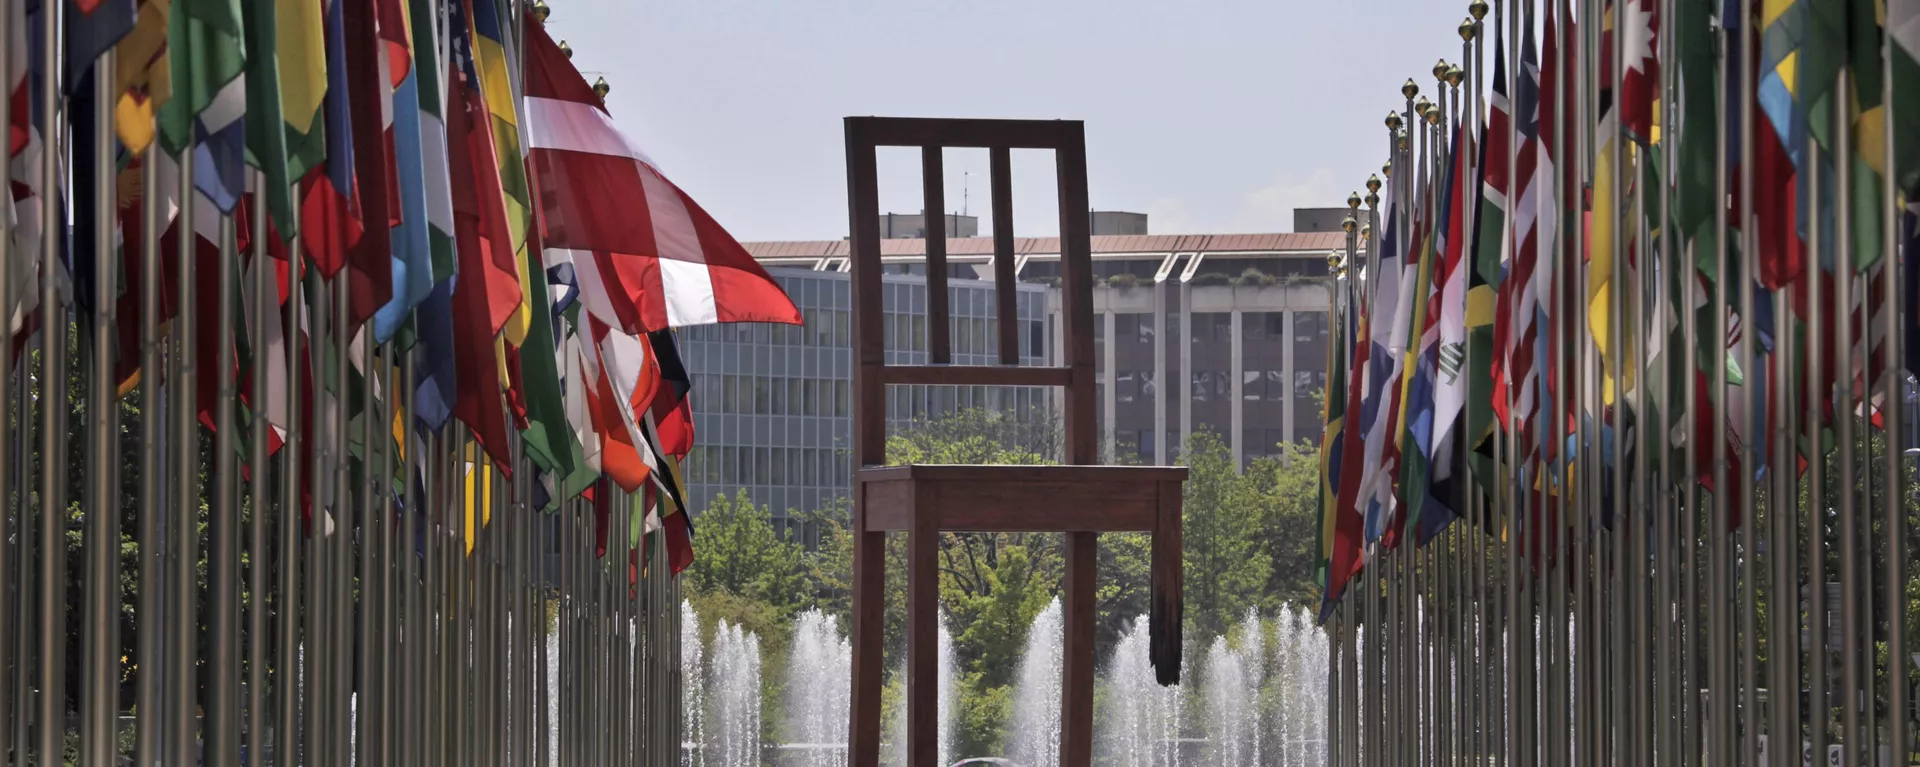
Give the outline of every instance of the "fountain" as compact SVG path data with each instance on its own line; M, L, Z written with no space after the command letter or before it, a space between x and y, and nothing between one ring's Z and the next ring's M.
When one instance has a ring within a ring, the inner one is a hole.
M1149 661L1148 615L1140 615L1119 641L1103 681L1109 691L1107 709L1102 713L1096 750L1117 767L1177 767L1180 763L1180 735L1182 700L1179 688L1159 686Z
M1277 619L1272 667L1275 675L1276 718L1272 745L1279 753L1278 764L1287 767L1294 765L1321 765L1326 761L1327 668L1331 659L1327 634L1314 625L1308 610L1283 607Z
M682 747L686 767L705 767L704 751L697 746L705 742L704 724L707 701L703 646L700 638L698 617L690 602L682 600L680 625L682 693L681 715L683 720Z
M1205 655L1201 685L1207 704L1207 730L1211 741L1210 764L1220 767L1237 767L1261 764L1260 696L1262 677L1262 631L1258 616L1250 613L1243 625L1243 635L1238 647L1229 644L1226 637L1216 637Z
M708 733L705 763L711 767L758 767L761 760L760 720L761 708L760 644L758 635L722 620L716 629L711 656L711 683L707 689L711 703L711 726Z
M1060 600L1056 597L1035 619L1028 632L1018 671L1009 756L1023 767L1058 767L1061 730L1063 619Z
M954 719L957 700L957 691L955 685L955 661L951 635L947 626L945 615L941 614L938 622L936 672L936 724L937 764L943 766L952 764L955 759L953 752ZM907 736L906 705L898 706L889 736L892 763L903 765L908 763L906 748ZM895 677L904 680L904 669L900 669Z
M816 609L801 613L795 625L788 665L788 679L785 694L785 736L789 740L780 747L784 754L782 763L799 767L841 767L847 763L846 743L851 701L851 645L839 630L836 620Z

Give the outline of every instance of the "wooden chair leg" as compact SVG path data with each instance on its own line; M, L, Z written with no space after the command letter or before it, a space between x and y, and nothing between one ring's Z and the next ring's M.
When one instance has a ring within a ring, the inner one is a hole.
M908 733L908 756L906 763L911 767L935 767L938 758L937 723L938 596L938 552L939 534L937 520L931 513L916 514L913 530L909 534L908 674L907 699Z
M1061 767L1090 767L1093 739L1095 592L1097 553L1097 534L1089 532L1066 533L1065 566L1064 638L1062 692Z
M853 670L851 695L849 767L878 767L881 730L882 659L884 650L885 532L866 532L863 514L856 510L853 591L852 638Z

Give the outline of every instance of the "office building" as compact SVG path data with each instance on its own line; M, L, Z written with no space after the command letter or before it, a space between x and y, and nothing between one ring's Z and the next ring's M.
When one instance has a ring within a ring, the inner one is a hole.
M1331 288L1325 260L1330 251L1344 250L1348 239L1335 222L1331 231L1266 234L1164 235L1099 233L1092 238L1100 422L1109 455L1130 454L1151 463L1176 462L1181 447L1196 429L1210 429L1227 442L1240 463L1275 451L1280 443L1318 439L1322 423L1317 396L1326 386ZM1020 237L1015 240L1015 272L1022 284L1045 286L1046 341L1040 354L1046 365L1059 362L1059 250L1057 238ZM746 243L749 250L766 265L834 274L848 271L849 244L845 240ZM949 278L989 280L993 274L991 237L952 237L947 242ZM888 238L881 243L884 273L915 278L925 274L925 240ZM1092 213L1095 224L1145 228L1145 214ZM1301 211L1307 224L1321 220L1318 211Z

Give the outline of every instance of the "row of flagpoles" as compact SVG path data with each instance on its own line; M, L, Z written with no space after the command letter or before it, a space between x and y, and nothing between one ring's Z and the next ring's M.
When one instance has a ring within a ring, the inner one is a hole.
M1337 640L1329 672L1331 753L1334 764L1757 764L1761 763L1908 764L1914 752L1913 570L1909 559L1919 508L1907 459L1910 375L1920 368L1920 229L1920 0L1498 0L1475 0L1461 26L1461 63L1435 65L1433 99L1412 79L1386 122L1389 164L1349 201L1348 248L1329 259L1340 287L1322 459L1324 617Z
M512 0L0 0L0 121L9 191L0 221L0 355L8 450L0 470L0 764L197 764L666 764L680 759L677 574L693 557L678 467L694 442L686 377L671 328L718 321L800 322L799 313L745 251L615 128L603 105L605 80L590 86L543 28L547 6Z

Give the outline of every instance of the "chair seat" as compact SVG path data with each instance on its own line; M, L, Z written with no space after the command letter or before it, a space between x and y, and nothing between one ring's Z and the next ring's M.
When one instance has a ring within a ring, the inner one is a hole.
M863 505L867 531L907 531L920 514L934 515L938 530L952 532L1098 532L1153 531L1160 528L1163 500L1178 500L1187 467L1165 466L985 465L911 465L862 468L856 471L855 485Z

